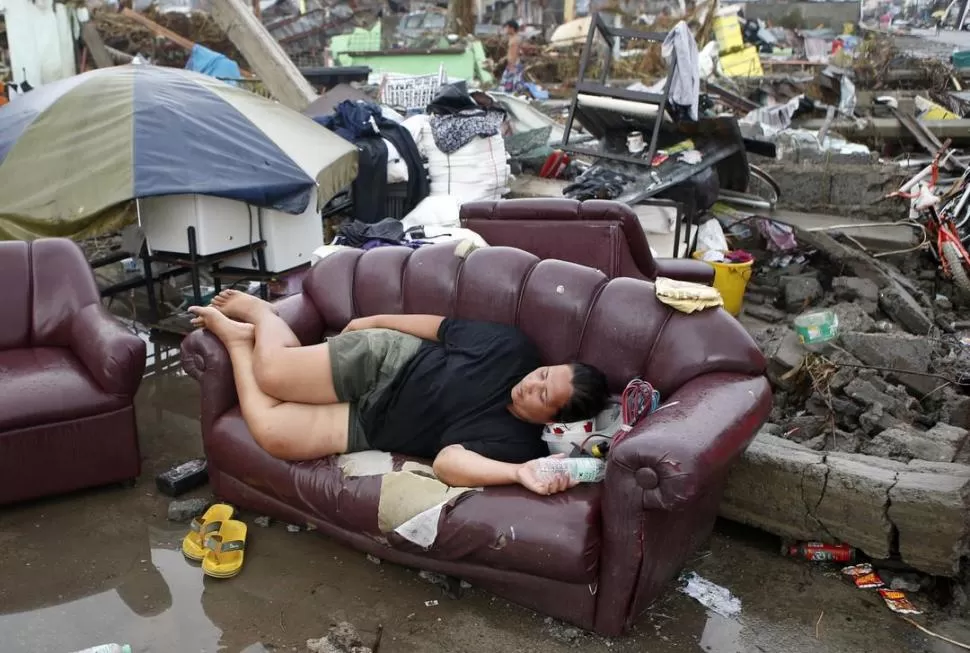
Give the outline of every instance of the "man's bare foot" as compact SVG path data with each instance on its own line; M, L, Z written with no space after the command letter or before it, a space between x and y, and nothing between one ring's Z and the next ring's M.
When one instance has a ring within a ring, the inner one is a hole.
M232 320L212 307L204 307L192 306L187 310L197 316L191 320L193 326L206 328L219 338L222 343L228 348L233 345L254 343L255 337L255 329L253 325Z
M273 304L260 298L241 291L229 289L222 291L212 299L211 304L223 314L232 319L250 323L254 322L261 312L269 311L275 313L276 309Z

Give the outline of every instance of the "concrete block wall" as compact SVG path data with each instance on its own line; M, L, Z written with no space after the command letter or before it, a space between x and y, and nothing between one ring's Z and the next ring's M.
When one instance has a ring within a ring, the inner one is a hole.
M961 558L970 554L970 466L953 463L934 463L914 459L907 464L865 455L815 451L772 435L760 434L730 474L720 510L721 517L748 524L789 539L848 543L875 559L884 559L898 553L904 562L924 572L944 576L959 575Z
M875 164L849 164L829 162L768 162L762 159L755 162L776 180L782 190L778 208L805 212L826 213L891 221L904 218L907 213L907 205L901 201L880 201L885 195L898 189L915 171L901 171L898 167Z
M859 4L854 2L750 2L745 4L744 11L746 17L765 20L777 24L787 17L796 13L801 16L801 28L813 29L820 25L840 31L845 23L857 23L859 19Z

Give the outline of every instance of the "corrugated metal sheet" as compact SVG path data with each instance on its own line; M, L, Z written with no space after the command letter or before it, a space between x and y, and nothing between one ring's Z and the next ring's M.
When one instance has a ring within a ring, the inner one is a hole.
M0 0L0 9L4 14L6 26L13 82L19 84L27 80L33 87L75 75L76 69L73 46L72 18L74 10L61 3L54 3L50 0Z

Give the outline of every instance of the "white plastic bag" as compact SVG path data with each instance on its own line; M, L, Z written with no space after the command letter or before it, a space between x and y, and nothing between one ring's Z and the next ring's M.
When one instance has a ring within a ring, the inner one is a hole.
M698 229L697 236L697 250L704 252L725 252L729 250L729 246L720 223L717 219L711 219L702 224Z
M401 221L402 225L406 231L417 226L433 226L456 227L460 226L459 214L460 206L458 199L449 195L427 196L409 213Z
M403 159L400 153L394 145L386 139L383 139L387 149L388 158L387 159L387 183L391 184L408 182L409 178L409 173L407 164Z

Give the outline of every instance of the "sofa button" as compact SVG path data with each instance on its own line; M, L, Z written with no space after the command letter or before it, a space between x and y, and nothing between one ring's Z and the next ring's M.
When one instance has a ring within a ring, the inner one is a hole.
M646 467L638 470L635 475L636 481L641 488L648 490L652 490L657 488L659 484L659 480L656 472L651 468Z

